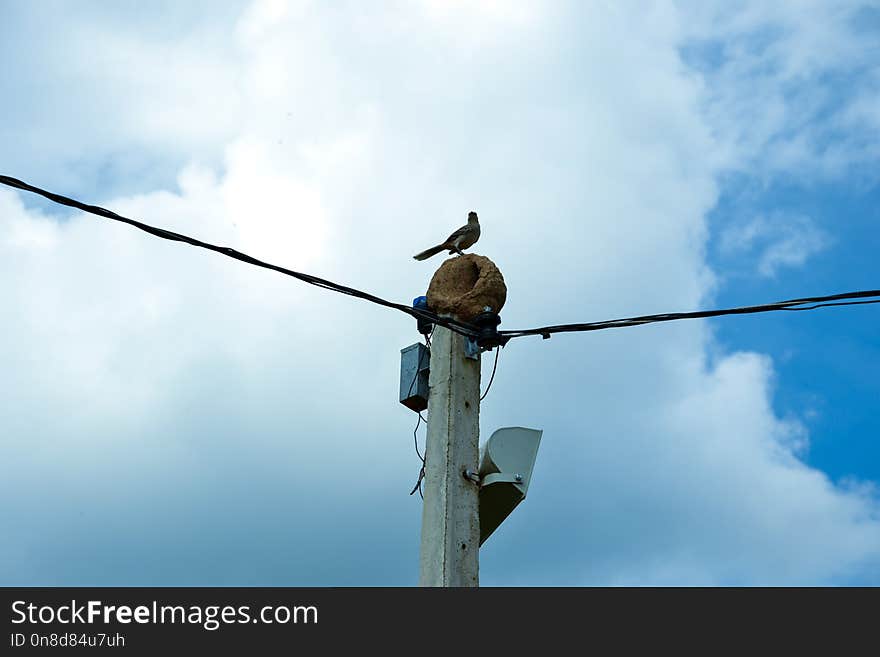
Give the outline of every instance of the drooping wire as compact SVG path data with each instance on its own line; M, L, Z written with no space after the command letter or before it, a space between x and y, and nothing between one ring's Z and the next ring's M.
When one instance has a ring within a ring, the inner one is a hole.
M416 425L413 431L414 448L417 455L420 461L424 464L425 460L425 456L421 452L419 448L417 434L418 429L423 421L426 423L420 411L416 414L418 416Z
M497 368L500 352L502 348L501 346L496 347L496 352L491 376L489 382L485 391L480 398L480 402L485 398L491 388Z
M418 412L419 419L413 432L414 444L416 453L424 465L425 459L419 449L417 437L417 431L421 423L425 419L421 416L421 412ZM415 383L422 371L421 352L420 354L420 359L414 376L412 380L407 395L407 399L411 395ZM426 345L430 350L430 335L425 335ZM428 357L430 357L430 351L428 351Z
M417 490L422 500L424 497L422 490L422 483L425 477L426 459L427 453L423 457L418 448L417 432L420 424L424 422L427 426L426 420L422 416L421 412L419 412L416 426L413 432L416 453L421 461L421 464L416 483L409 494L413 495Z
M420 470L417 479L417 481L410 493L411 496L417 491L419 492L421 499L424 499L422 488L422 482L425 476L425 472L427 451L427 444L424 456L419 449L417 433L420 426L423 422L427 425L426 421L419 411L416 425L413 431L414 448L417 455L421 462ZM412 392L415 382L422 370L421 357L416 372L411 382L407 396L408 397ZM431 340L435 327L432 326L430 333L424 335L428 356L430 357Z
M102 217L128 224L157 237L168 240L180 242L213 251L245 263L279 272L315 286L351 296L400 311L419 319L426 320L467 336L477 336L477 327L450 317L442 317L430 311L392 302L371 294L315 276L299 272L265 262L231 248L214 245L185 235L149 225L123 216L101 207L83 203L74 199L45 190L8 176L0 175L0 183L21 190L37 194L56 203L81 210Z
M789 311L811 310L823 307L880 303L880 290L866 290L823 296L809 297L759 305L713 310L657 314L587 323L556 325L524 330L499 331L501 335L509 339L531 335L540 335L546 339L553 333L574 332L582 332L627 327L660 322L741 314L750 314L782 310ZM840 301L846 299L864 299L860 301Z

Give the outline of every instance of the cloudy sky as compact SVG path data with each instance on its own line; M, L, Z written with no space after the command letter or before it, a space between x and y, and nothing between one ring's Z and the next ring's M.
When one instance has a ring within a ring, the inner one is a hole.
M408 2L1 2L0 55L17 63L0 74L0 173L275 262L406 303L423 293L440 258L418 263L410 257L479 212L484 234L474 250L499 264L509 288L502 329L742 304L879 287L880 2L570 2L413 0ZM409 494L420 466L412 445L415 415L397 402L399 350L420 339L409 317L4 188L0 190L0 400L0 584L14 585L416 585L422 502ZM762 585L880 584L879 310L877 305L677 323L510 342L481 411L482 434L513 424L545 430L528 498L480 550L483 585Z

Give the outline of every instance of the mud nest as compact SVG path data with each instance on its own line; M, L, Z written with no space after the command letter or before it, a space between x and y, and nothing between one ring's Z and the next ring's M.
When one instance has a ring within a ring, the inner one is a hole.
M499 313L506 300L507 289L501 272L489 258L474 254L448 258L433 275L427 294L427 303L429 309L439 314L451 314L462 321L469 321L488 307L492 312Z

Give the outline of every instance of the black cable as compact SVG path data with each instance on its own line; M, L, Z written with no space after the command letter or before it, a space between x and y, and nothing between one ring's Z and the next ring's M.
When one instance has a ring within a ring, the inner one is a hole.
M814 309L823 307L842 306L856 305L871 304L880 302L880 299L874 299L874 300L828 303L817 304L809 306L785 308L781 310L792 311L812 310Z
M749 314L782 310L792 311L812 309L829 306L860 305L865 304L880 303L880 290L868 290L823 296L802 298L760 305L714 310L658 314L587 323L548 326L525 330L499 331L501 335L509 339L531 335L540 335L546 339L553 333L594 331L685 319L703 318L739 314ZM846 299L867 299L860 301L838 301Z
M36 187L17 179L8 176L0 175L0 183L21 190L37 194L54 202L106 218L128 224L162 239L181 242L216 252L252 265L276 271L312 285L365 300L380 305L398 310L419 319L426 320L467 336L477 336L477 327L450 317L442 317L430 311L392 302L362 291L311 275L298 272L262 261L228 247L217 246L188 236L152 226L120 215L107 209L91 205Z
M425 459L420 452L418 445L417 437L416 433L422 421L425 421L420 412L418 412L419 418L413 433L415 449L416 453L424 465ZM422 371L422 354L420 351L420 357L417 366L415 374L412 380L408 391L406 397L409 398L412 392L415 383ZM430 345L430 335L424 335L428 348ZM430 353L428 351L428 357L430 357Z
M380 305L398 310L418 319L423 319L469 337L476 337L479 331L474 325L448 317L442 317L430 311L392 302L362 291L311 275L298 272L262 261L228 247L222 247L207 243L188 236L152 226L122 216L101 207L88 205L76 200L36 187L12 177L0 175L0 183L18 189L40 195L54 202L110 219L126 223L163 239L182 242L219 253L252 265L276 271L312 285L365 300ZM651 323L739 314L749 314L782 310L811 310L822 307L880 303L880 290L870 290L784 301L768 304L716 310L657 314L588 323L558 325L522 330L500 331L499 335L507 339L532 335L540 335L546 339L554 333L583 332L642 325ZM838 302L845 299L867 299L862 301Z
M418 490L421 498L424 499L421 487L425 474L426 454L423 456L419 449L418 444L417 431L422 422L427 423L419 411L417 422L413 432L414 446L417 455L421 462L420 471L415 485L409 494L412 495ZM415 382L422 370L421 353L420 358L414 377L413 377L407 396L408 398L412 392ZM431 338L436 327L432 327L430 333L424 335L429 357L430 357Z
M424 420L420 412L416 415L418 416L417 423L415 427L413 432L414 444L415 451L417 455L420 460L424 465L425 458L422 454L420 450L418 445L417 432L419 427Z
M427 425L426 421L419 412L416 426L413 433L416 452L421 461L421 465L416 484L410 492L409 495L413 495L417 490L419 493L421 498L424 499L421 486L425 476L426 460L426 453L423 457L418 448L417 431L421 423L423 422Z
M496 353L492 373L490 377L490 380L485 391L480 398L480 402L484 399L488 393L492 385L496 371L500 354L501 346L496 347Z

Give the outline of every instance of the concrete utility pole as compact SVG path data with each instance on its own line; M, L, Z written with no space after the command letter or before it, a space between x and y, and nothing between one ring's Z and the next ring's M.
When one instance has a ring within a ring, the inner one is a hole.
M431 345L426 451L425 484L420 557L420 586L453 587L475 587L479 585L478 566L480 527L478 513L479 487L463 475L465 470L477 472L479 464L480 357L468 358L465 354L465 337L440 326L436 326Z

